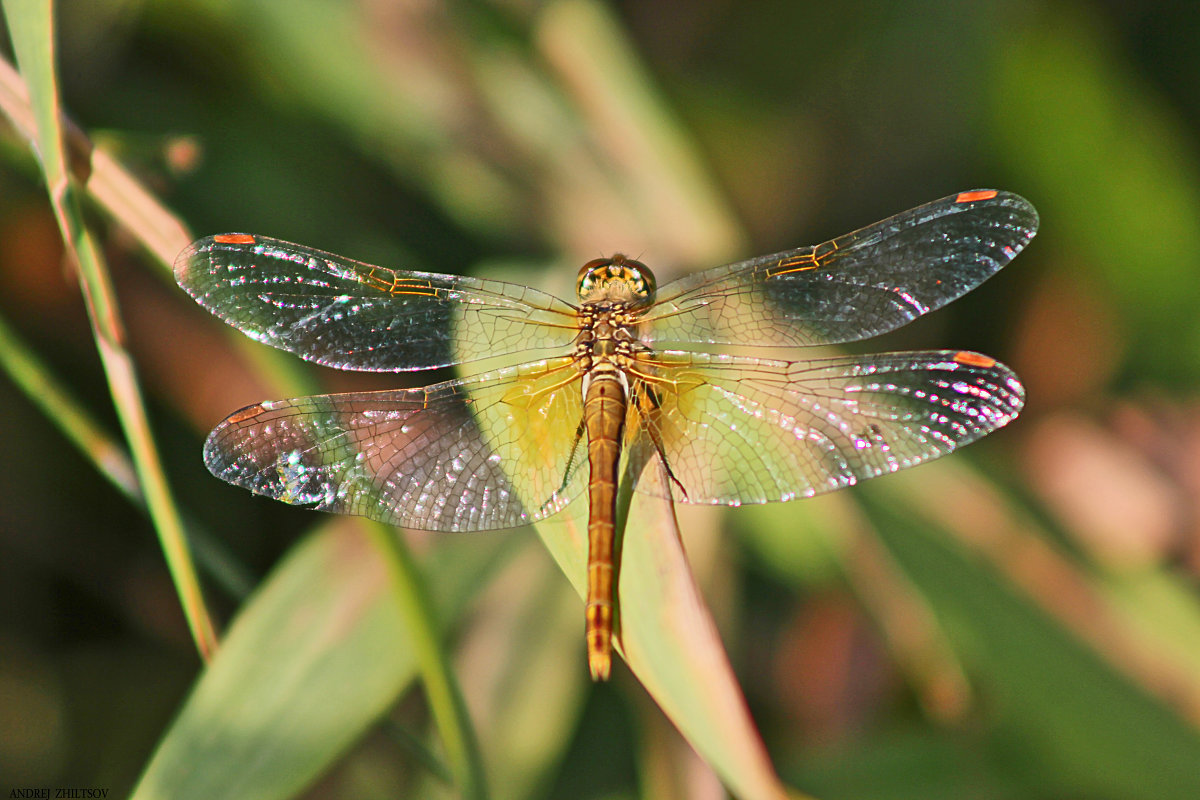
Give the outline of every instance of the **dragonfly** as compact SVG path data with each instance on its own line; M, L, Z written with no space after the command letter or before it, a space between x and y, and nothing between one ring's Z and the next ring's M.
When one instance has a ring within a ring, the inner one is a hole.
M203 459L213 475L252 492L295 505L361 516L404 528L446 532L509 529L544 520L586 493L588 508L586 639L590 675L600 681L610 674L614 617L614 522L621 463L637 491L683 503L734 506L790 500L830 492L942 456L1013 421L1024 404L1024 388L1010 368L978 352L945 350L861 355L813 353L810 359L772 358L753 348L790 349L852 342L891 331L971 291L1013 259L1037 233L1038 215L1028 200L1001 190L970 190L949 196L829 241L696 272L660 287L648 266L623 254L589 261L579 270L574 303L523 285L482 278L385 268L260 235L229 233L200 238L183 251L173 268L178 282L200 305L252 338L327 367L399 373L490 362L474 374L417 388L321 395L255 403L231 414L209 434Z

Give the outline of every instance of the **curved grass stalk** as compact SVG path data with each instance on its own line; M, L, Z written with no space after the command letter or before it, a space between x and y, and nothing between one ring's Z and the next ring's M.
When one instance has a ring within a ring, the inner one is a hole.
M482 800L488 796L482 759L472 724L440 636L433 621L435 617L434 606L422 581L421 571L416 564L402 534L382 524L364 523L375 549L384 556L391 579L392 593L397 607L406 624L431 709L443 742L447 760L463 797Z
M67 165L64 131L61 121L55 66L52 5L31 0L5 0L3 5L20 68L29 89L28 99L35 130L33 145L42 166L52 206L68 253L78 268L82 292L119 420L130 448L135 470L194 640L202 658L208 660L216 649L216 635L204 602L179 515L164 474L144 406L133 360L125 347L119 308L109 275L98 248L83 218L77 189Z

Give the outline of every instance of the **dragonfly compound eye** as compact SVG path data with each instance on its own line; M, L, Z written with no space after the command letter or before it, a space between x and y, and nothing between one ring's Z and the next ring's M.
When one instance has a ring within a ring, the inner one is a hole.
M632 301L642 304L652 302L656 291L656 280L651 270L643 263L620 254L614 254L611 258L595 259L586 263L580 270L577 286L577 295L581 302L593 302L601 300Z

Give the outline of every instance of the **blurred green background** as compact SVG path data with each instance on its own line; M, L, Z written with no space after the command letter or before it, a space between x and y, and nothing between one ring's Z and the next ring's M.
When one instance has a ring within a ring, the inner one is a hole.
M1200 367L1200 9L1188 3L948 2L410 2L311 0L60 2L59 70L65 110L93 141L122 160L195 233L259 232L389 266L506 277L566 296L579 263L618 250L639 256L665 280L684 271L823 240L957 190L995 186L1025 195L1041 212L1041 232L1026 253L985 286L949 307L864 349L958 348L984 351L1010 364L1028 385L1028 409L1015 425L946 460L826 499L706 515L683 536L773 764L787 785L822 798L1200 798L1200 405L1196 390ZM36 785L108 787L120 796L133 786L201 669L148 518L113 488L7 377L0 382L0 791ZM488 565L450 630L460 681L477 718L488 677L471 666L505 652L518 673L553 644L552 669L568 686L518 707L530 744L518 770L501 763L492 719L476 720L499 798L716 797L723 791L626 671L605 687L585 684L580 608L533 535L523 532L420 543L419 553L479 551ZM121 226L93 208L169 477L183 512L234 565L203 572L210 606L221 622L297 540L328 518L251 497L210 477L199 460L203 435L233 409L276 395L280 379L326 390L411 385L421 378L369 379L266 361L201 311ZM119 431L82 303L27 143L9 132L0 143L0 316L109 432ZM394 726L421 735L429 721L420 692L411 691L322 776L309 797L425 797L428 773Z

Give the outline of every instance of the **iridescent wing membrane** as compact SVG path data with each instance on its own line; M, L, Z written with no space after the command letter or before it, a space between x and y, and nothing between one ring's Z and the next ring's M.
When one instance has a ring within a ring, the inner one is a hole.
M560 355L577 334L574 307L547 294L520 285L461 276L385 269L303 246L261 236L228 233L197 240L175 262L175 276L180 285L209 311L250 337L325 366L362 371L404 371L429 369L504 355Z
M821 245L766 256L697 273L663 287L643 317L638 334L646 346L629 377L632 391L625 445L632 459L663 458L671 477L664 486L650 469L638 489L686 502L737 505L814 495L934 458L1008 423L1023 406L1023 389L1011 371L983 355L951 351L787 361L703 353L703 345L793 346L854 341L894 329L968 292L1016 256L1037 231L1036 211L1016 194L977 190L944 198ZM402 371L438 367L498 356L530 359L526 363L420 389L314 397L259 404L234 413L209 435L205 463L219 477L265 496L415 528L452 531L511 527L544 518L581 494L586 481L580 374L571 356L577 329L575 306L524 286L440 274L386 270L266 237L229 234L199 240L176 261L177 280L206 308L254 338L325 365L353 369Z
M394 525L424 530L461 531L509 528L533 522L556 512L582 491L577 465L585 462L582 448L575 440L583 404L577 385L561 385L576 374L570 359L527 364L416 389L314 396L252 405L230 416L210 434L204 449L205 464L218 477L262 495L323 510L360 515Z
M627 428L636 432L629 455L645 462L662 452L671 480L663 485L660 470L647 470L637 489L684 502L729 505L782 501L824 493L944 455L1004 425L1016 417L1023 405L1024 389L1010 369L983 355L960 351L910 352L790 362L668 350L645 359L645 373L659 376L638 387L655 398L632 412Z
M234 413L209 435L204 452L206 465L216 476L254 492L295 504L359 515L412 528L453 531L516 527L552 514L581 491L574 464L578 463L575 438L582 411L581 395L554 385L577 377L562 356L413 390L316 396L253 405ZM272 238L226 233L198 240L183 252L174 264L177 281L205 308L253 338L321 364L346 369L388 371L429 369L499 356L568 352L578 331L574 307L551 296L520 285L459 276L385 269Z
M646 341L660 347L724 344L755 346L801 346L852 342L891 331L967 293L1011 261L1035 235L1039 219L1032 205L1015 194L987 190L961 193L930 203L819 245L773 254L696 273L661 288L647 320Z

